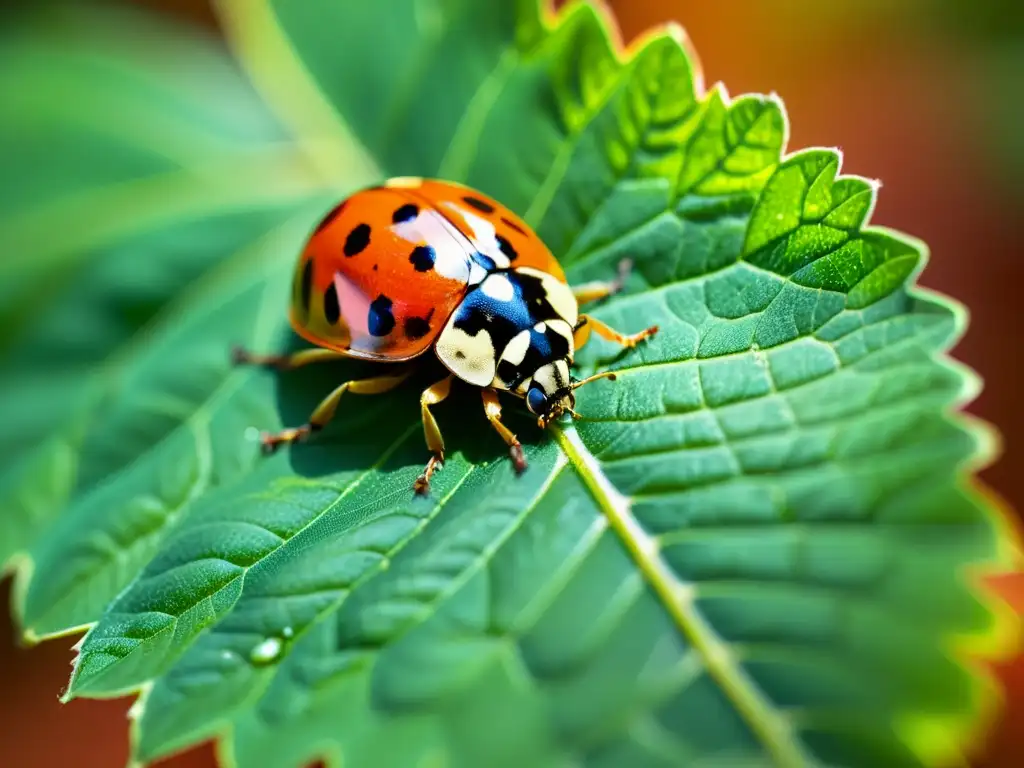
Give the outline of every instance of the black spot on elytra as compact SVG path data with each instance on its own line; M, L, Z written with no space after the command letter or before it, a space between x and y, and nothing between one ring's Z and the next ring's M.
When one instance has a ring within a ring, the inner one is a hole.
M346 206L348 201L346 200L336 206L329 212L324 217L316 227L315 233L319 233L331 225L334 221L343 211Z
M433 268L435 261L435 254L434 250L431 246L421 245L415 248L410 255L409 260L416 270L420 272L425 272Z
M348 234L344 247L344 255L348 257L353 257L365 249L369 243L371 230L370 226L366 223L362 223L357 226Z
M312 260L307 260L302 271L300 287L300 297L302 308L307 314L310 310L313 273L313 265Z
M371 335L380 337L388 335L394 329L395 321L392 311L392 300L384 295L379 295L370 305L368 315L368 330Z
M504 255L511 261L515 260L518 256L517 252L510 242L506 238L499 234L496 237L497 244Z
M328 323L332 325L338 322L340 315L340 307L338 294L333 280L324 293L324 316Z
M526 235L526 231L520 226L516 223L508 218L502 217L502 223L521 234Z
M416 316L406 318L404 325L404 332L407 338L414 340L420 339L429 333L430 329L430 325L429 318L433 311L425 318Z
M393 223L400 223L411 220L417 216L419 210L418 206L412 203L407 203L395 210L392 217Z
M467 196L462 198L468 205L481 212L486 214L493 213L495 209L492 205L485 201L472 196Z

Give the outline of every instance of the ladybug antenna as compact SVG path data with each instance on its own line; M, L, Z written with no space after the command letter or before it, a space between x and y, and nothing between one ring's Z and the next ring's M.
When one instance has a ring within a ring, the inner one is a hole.
M617 377L616 373L612 371L605 371L572 383L571 390L577 389L593 381L604 378L608 378L610 380L615 380Z

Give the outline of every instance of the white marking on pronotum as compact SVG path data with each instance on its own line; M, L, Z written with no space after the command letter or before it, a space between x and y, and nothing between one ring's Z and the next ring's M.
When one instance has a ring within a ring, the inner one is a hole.
M513 286L505 274L493 274L483 281L480 287L484 294L497 301L506 302L511 302L515 297L515 291Z
M496 353L490 335L482 328L475 336L471 336L461 329L454 326L454 315L439 336L435 345L435 351L442 363L462 379L477 386L487 386L494 380L496 365Z
M552 320L547 322L547 327L567 340L569 347L571 360L574 351L574 347L572 327L566 322L562 320Z
M523 267L514 271L539 279L545 292L547 300L556 313L571 326L575 326L578 318L578 305L574 295L569 287L550 274L527 267Z
M502 360L517 366L522 363L530 344L531 336L529 330L524 330L515 336L506 346L501 358Z

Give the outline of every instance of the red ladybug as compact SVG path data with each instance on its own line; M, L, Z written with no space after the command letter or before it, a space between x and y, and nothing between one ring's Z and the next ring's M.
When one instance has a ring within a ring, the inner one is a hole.
M366 395L391 391L411 374L411 362L431 348L450 374L421 393L421 408L427 446L433 455L414 485L417 492L428 492L431 475L444 463L444 442L429 407L447 398L453 377L480 387L486 416L508 446L517 473L527 466L518 438L500 420L499 390L522 398L542 428L575 407L574 390L588 381L615 375L607 372L578 381L569 374L576 350L586 343L592 331L628 348L657 333L657 326L627 336L578 311L579 304L607 296L620 289L626 273L621 269L618 279L569 288L563 270L539 237L514 213L483 193L451 182L397 177L380 186L356 193L333 209L318 226L297 261L289 317L294 330L317 347L288 356L258 356L238 349L236 360L289 370L315 361L355 358L392 364L378 377L344 382L326 397L303 426L261 438L267 451L304 438L329 423L344 392Z

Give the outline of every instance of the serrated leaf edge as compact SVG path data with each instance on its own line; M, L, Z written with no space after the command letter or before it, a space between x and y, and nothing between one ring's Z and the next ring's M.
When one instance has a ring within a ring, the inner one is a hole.
M292 126L302 122L297 115L313 116L312 124L324 125L332 128L323 135L344 134L350 146L357 145L341 118L325 101L285 39L280 29L269 16L261 19L262 25L252 25L252 19L258 14L270 14L265 0L247 0L245 13L240 12L241 0L218 0L218 8L223 15L230 16L232 23L226 25L232 42L240 59L248 65L261 90L267 87L268 72L253 73L251 67L254 61L277 59L292 63L287 74L293 88L285 89L271 89L275 94L266 94L271 105L280 105L283 100L299 108L283 111ZM669 607L662 591L673 587L672 581L678 582L671 573L665 574L666 566L658 561L656 548L650 536L641 529L630 514L628 501L612 487L597 465L596 460L587 450L573 430L556 429L556 439L559 443L630 552L652 585ZM984 504L994 524L1005 531L1005 535L1000 541L1006 548L998 557L986 563L974 564L976 570L999 570L1020 558L1019 536L1005 521L1001 523L998 517L1000 503L989 494L982 493L988 503ZM953 313L959 331L966 324L966 314L961 305L945 296L917 287L916 280L927 260L927 250L922 243L919 247L922 257L917 267L905 282L909 294L944 306ZM950 413L957 423L970 431L976 438L976 450L959 473L961 483L984 488L971 474L973 470L988 463L982 455L987 452L984 438L979 437L975 430L968 428L964 415ZM772 751L782 766L805 764L798 746L777 743ZM325 150L329 152L329 146L339 146L342 142L317 141L307 137L304 141L304 148L314 154L322 169L336 169L338 165L324 164ZM604 18L605 32L615 44L615 49L621 56L623 51L617 25L603 3L595 3ZM1001 631L992 630L969 636L974 643L1000 635L1005 637L1016 636L1019 632L1001 621L997 609L995 623ZM667 30L682 43L686 35L678 36L682 31L677 25L670 25L662 29L655 29L640 37L630 47L630 52L647 43L651 36ZM275 52L275 56L253 57L245 54L246 47L253 44L270 46ZM695 86L698 96L704 96L702 78L696 56L687 48L693 67ZM136 715L133 726L145 707L145 692L153 685L151 681L140 686L140 697L133 709ZM546 26L557 23L558 16L549 0L540 0L544 6ZM257 33L241 44L236 23L244 16L250 17L244 26L250 34ZM1000 603L1006 609L1005 603L996 600L990 592L973 590L980 601ZM677 624L691 622L693 618L669 608ZM917 750L923 749L925 745L901 728L911 745ZM704 637L705 653L709 653L708 662L716 655L716 649ZM969 731L972 727L970 714L955 719ZM31 572L31 562L14 561L14 569L20 572L26 568ZM783 110L785 141L789 138L789 120ZM953 364L944 354L937 354L935 359L943 365ZM828 150L835 152L841 168L843 154L837 150ZM999 649L1008 650L1009 643L998 642ZM317 108L301 107L303 103L317 103ZM305 128L295 132L298 137L307 136ZM717 658L717 664L728 664L728 658ZM349 163L350 159L342 161L335 155L334 163ZM936 761L937 755L932 755L926 760L931 763ZM1009 615L1008 620L1016 625L1015 615ZM367 153L361 159L372 165ZM768 733L768 738L778 738L778 733ZM783 156L782 163L791 158L791 154ZM758 706L755 698L748 706ZM866 180L877 190L877 183ZM699 629L699 625L691 624L691 629Z

